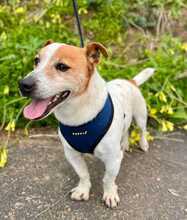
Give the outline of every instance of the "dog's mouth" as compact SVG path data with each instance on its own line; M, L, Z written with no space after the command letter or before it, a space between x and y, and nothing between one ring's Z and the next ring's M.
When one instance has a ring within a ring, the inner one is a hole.
M37 120L41 119L45 117L60 103L67 99L71 92L68 90L66 90L62 92L57 94L57 95L44 99L33 99L31 103L27 106L24 109L23 114L24 112L24 117L29 119L32 120Z

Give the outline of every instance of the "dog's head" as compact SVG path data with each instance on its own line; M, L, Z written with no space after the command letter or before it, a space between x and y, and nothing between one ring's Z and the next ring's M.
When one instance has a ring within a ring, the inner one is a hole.
M63 104L65 100L70 99L72 97L80 95L85 92L88 86L91 77L95 70L95 65L99 62L100 54L101 53L105 56L107 56L107 52L104 46L98 43L92 43L88 44L85 48L81 48L69 45L58 43L54 43L51 41L47 41L43 48L39 51L34 60L34 68L32 72L19 82L19 87L22 95L27 97L31 97L32 101L30 105L26 106L24 110L24 116L32 120L42 119L51 113L58 105Z

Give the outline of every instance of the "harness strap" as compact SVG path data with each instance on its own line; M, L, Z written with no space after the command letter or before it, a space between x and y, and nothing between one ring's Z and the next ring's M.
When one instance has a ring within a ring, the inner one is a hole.
M60 130L62 135L71 147L78 151L82 153L89 153L93 154L95 149L95 148L104 136L110 127L110 126L112 122L114 113L114 109L112 101L110 96L108 93L108 96L102 109L97 115L95 118L88 122L84 124L77 126L71 126L65 125L61 123L59 125Z

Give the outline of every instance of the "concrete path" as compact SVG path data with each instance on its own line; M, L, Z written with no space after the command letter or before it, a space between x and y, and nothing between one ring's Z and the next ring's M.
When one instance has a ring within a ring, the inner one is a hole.
M78 178L64 157L63 148L57 138L53 138L41 137L29 139L18 134L11 140L9 148L9 161L6 167L0 170L0 220L8 219L13 220L35 219L42 220L63 220L81 219L98 220L103 219L112 220L116 219L133 220L183 220L187 219L187 134L182 133L170 134L167 138L155 141L151 144L150 151L146 154L136 149L131 153L125 153L125 155L117 182L119 186L119 193L121 201L120 206L113 210L106 208L101 201L102 197L102 188L103 164L99 161L90 157L86 157L92 179L92 188L90 200L87 202L81 202L71 201L69 197L69 191L76 185ZM45 130L45 132L40 130L34 132L37 133L55 134L53 130ZM4 137L1 133L0 137L2 141Z

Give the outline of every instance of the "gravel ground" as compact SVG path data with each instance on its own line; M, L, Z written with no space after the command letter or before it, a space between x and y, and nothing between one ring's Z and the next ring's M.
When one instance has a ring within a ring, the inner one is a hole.
M102 188L103 164L98 160L89 156L86 157L92 179L92 188L90 200L86 202L82 202L70 201L69 192L77 183L78 179L72 168L65 159L62 146L57 138L43 136L32 138L25 138L21 133L23 132L18 132L11 140L9 146L9 161L5 168L0 170L0 220L8 219L13 220L35 219L42 220L82 219L97 220L103 219L112 220L116 219L133 220L187 220L187 134L178 132L169 135L153 142L150 147L150 151L146 154L136 149L131 153L125 153L119 176L117 180L121 202L117 208L112 210L106 208L102 202ZM50 129L36 130L32 132L35 135L39 133L56 135L55 131ZM0 134L1 141L5 138L3 134Z

